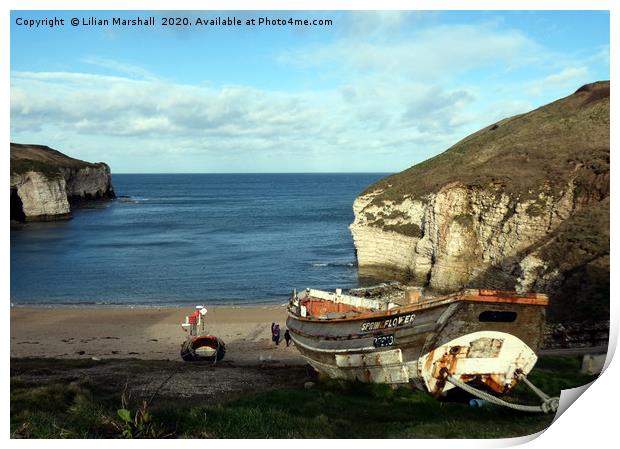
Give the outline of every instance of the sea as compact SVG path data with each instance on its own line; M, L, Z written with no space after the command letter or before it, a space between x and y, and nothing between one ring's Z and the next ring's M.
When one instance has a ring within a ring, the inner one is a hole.
M41 223L29 223L11 227L10 248L10 299L13 306L37 305L44 306L186 306L202 304L236 306L284 303L292 290L309 287L322 289L351 288L359 285L354 245L348 226L353 220L352 204L356 196L387 173L357 173L353 174L114 174L112 183L119 198L74 209L72 220Z

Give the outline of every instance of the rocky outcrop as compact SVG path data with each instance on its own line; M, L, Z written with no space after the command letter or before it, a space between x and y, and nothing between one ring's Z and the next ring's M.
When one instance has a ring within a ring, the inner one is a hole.
M36 219L42 220L70 218L70 208L66 193L66 184L64 178L61 177L49 178L41 173L34 171L29 171L23 174L11 174L11 218L21 221Z
M79 168L61 168L60 170L66 182L66 187L67 197L72 201L95 199L113 198L114 194L111 182L111 174L109 166L104 163L99 163Z
M11 220L30 221L53 220L70 218L71 214L70 204L95 199L114 198L110 169L106 163L90 163L71 158L49 147L34 145L23 145L11 143Z
M412 283L442 292L471 287L544 292L551 294L550 318L560 320L596 320L608 318L609 310L609 82L599 82L582 87L575 94L523 115L501 121L468 137L437 157L380 181L357 198L354 204L355 220L351 227L361 275L385 279L405 279Z

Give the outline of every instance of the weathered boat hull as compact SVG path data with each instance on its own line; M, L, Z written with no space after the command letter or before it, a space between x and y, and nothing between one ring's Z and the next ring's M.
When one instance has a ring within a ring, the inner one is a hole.
M546 300L543 296L515 297L498 297L494 295L475 294L454 295L425 303L396 307L384 311L361 313L357 316L337 318L299 316L294 308L290 309L287 326L300 353L316 370L330 377L367 382L399 384L412 382L438 395L445 392L453 386L443 381L446 371L466 381L476 380L483 383L493 390L502 393L506 392L516 384L515 373L529 372L536 362L536 352L541 345Z

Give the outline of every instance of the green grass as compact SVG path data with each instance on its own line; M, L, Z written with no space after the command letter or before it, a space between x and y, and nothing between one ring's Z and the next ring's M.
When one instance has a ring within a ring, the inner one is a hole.
M62 384L52 384L44 386L30 386L11 381L11 434L32 438L93 438L109 436L116 434L116 429L112 424L109 408L103 407L93 396L90 391L80 386L76 383Z
M46 162L27 159L16 160L11 158L11 173L24 174L28 172L37 172L43 174L48 179L58 179L64 177L57 166Z
M85 167L95 167L98 165L70 157L58 151L43 145L27 145L12 143L10 145L10 168L12 174L24 174L31 171L40 173L50 180L63 177L62 169L79 169Z
M402 202L404 197L423 199L429 193L436 192L445 185L456 182L472 188L482 188L492 191L496 189L522 200L529 198L536 199L542 190L556 197L565 190L568 182L574 178L576 188L590 190L595 182L595 174L609 174L609 81L594 84L569 96L527 113L505 119L466 137L441 154L417 164L402 172L386 177L366 189L364 193L382 192L374 197L370 204L380 206L389 201ZM608 194L609 188L605 185L597 185L596 189ZM571 122L571 126L567 128L567 122Z
M423 392L406 388L393 389L388 386L320 380L314 389L292 388L262 393L218 405L170 400L154 401L148 408L153 432L158 435L173 437L245 438L495 438L527 435L544 429L552 423L553 415L526 414L492 406L471 409L464 397L440 401ZM121 437L123 425L116 412L121 406L122 391L112 391L84 382L51 383L44 385L31 385L14 377L11 381L11 435L32 438L84 438ZM529 378L550 395L558 395L562 389L575 387L589 382L596 377L579 375L579 357L543 357ZM511 400L536 404L536 397L520 384L510 396ZM141 401L136 397L128 406L133 416Z

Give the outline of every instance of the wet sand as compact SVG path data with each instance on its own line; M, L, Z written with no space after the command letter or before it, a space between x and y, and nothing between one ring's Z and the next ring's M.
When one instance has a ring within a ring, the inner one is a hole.
M111 307L91 308L32 308L12 307L11 312L11 357L87 358L108 359L180 360L179 349L187 334L180 326L186 316L194 311L190 308L115 308ZM223 339L226 345L226 361L236 364L301 364L305 363L293 345L287 348L283 339L277 347L271 340L271 322L280 323L282 337L286 326L286 310L284 306L275 306L230 308L222 307L211 307L207 316L207 326L210 333Z

